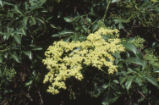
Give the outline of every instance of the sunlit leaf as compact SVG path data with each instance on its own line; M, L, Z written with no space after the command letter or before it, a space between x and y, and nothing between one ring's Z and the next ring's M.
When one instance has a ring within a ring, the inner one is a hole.
M27 57L28 55L28 57L31 61L32 57L32 52L30 51L24 51L24 53Z
M65 22L66 22L70 23L74 21L73 18L69 17L64 17Z

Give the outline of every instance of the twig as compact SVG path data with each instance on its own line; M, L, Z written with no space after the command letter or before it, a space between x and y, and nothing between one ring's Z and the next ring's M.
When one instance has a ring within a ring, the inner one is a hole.
M38 94L40 98L40 105L43 105L44 103L42 96L39 90L38 93Z
M103 18L103 22L107 16L107 13L112 0L108 0L108 3L105 9L105 12Z

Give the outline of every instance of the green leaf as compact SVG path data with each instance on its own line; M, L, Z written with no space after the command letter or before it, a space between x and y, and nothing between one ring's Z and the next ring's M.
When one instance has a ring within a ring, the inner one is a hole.
M25 83L26 88L27 87L30 86L33 82L33 80L31 80Z
M21 36L18 34L13 36L15 40L18 44L21 44Z
M56 29L57 27L55 25L51 24L50 23L51 28Z
M33 48L32 50L37 51L44 49L40 47L35 47L37 48Z
M3 59L1 55L0 56L0 63L3 63Z
M22 27L21 32L23 35L26 35L26 33L24 29Z
M92 31L94 32L99 28L98 24L94 24L92 27Z
M31 26L36 24L36 19L35 18L31 16L30 18L31 22Z
M45 25L45 21L39 18L36 18L39 22Z
M57 34L53 34L52 37L64 37L72 35L70 34L74 34L74 32L73 31L65 30L61 32L60 32Z
M143 82L142 78L138 77L135 78L135 83L136 83L140 86L144 85L143 84Z
M64 17L65 22L71 23L75 20L73 18L69 17Z
M155 70L154 72L159 73L159 70Z
M156 79L150 76L146 76L145 79L150 83L158 88L159 88L159 85Z
M23 14L18 8L16 4L14 7L14 9L16 12L17 13L21 15L23 15Z
M0 6L3 7L3 3L2 0L0 0Z
M120 96L117 96L113 95L113 91L109 91L111 92L106 92L104 97L102 101L102 105L110 105L115 102L116 102L119 97Z
M115 3L120 2L120 0L113 0L110 2Z
M138 57L132 57L127 59L126 58L126 62L131 64L131 63L139 65L143 67L144 69L146 65L146 62Z
M112 81L116 84L119 84L119 81L118 80L114 80Z
M27 57L28 56L29 59L32 60L32 52L30 51L24 51L24 53Z
M32 10L40 8L46 1L47 0L29 0L29 2L31 6L29 6L33 9Z
M139 53L137 49L133 44L129 43L123 43L124 46L127 50L132 52L136 55Z
M125 84L127 90L129 90L131 86L134 79L134 77L128 77L128 78Z
M45 0L40 0L42 6L46 1L47 0Z
M23 28L26 29L27 27L28 21L28 17L24 17L23 20L22 25L23 23Z
M117 18L113 20L115 21L114 22L117 24L118 22L118 24L125 23L129 23L131 21L129 19Z
M120 29L124 29L124 25L121 23L119 24L118 25L119 30Z
M107 84L106 84L102 85L103 90L104 89L106 89L110 86Z
M20 63L21 62L17 54L15 53L10 56L18 63Z

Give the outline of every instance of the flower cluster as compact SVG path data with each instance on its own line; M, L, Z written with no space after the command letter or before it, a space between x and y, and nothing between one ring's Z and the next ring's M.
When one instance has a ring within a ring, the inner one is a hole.
M84 67L94 67L100 70L103 70L108 71L109 74L114 74L112 73L117 72L117 66L113 64L115 59L112 54L118 52L122 52L124 51L124 47L123 47L119 38L118 30L114 30L101 27L98 31L94 32L96 33L91 33L87 38L86 40L81 42L79 41L66 42L62 40L54 43L50 46L49 47L45 53L46 58L43 61L49 71L45 76L44 81L44 83L49 82L50 84L47 91L53 94L57 94L59 93L59 89L66 89L65 80L71 77L75 77L76 79L81 80L83 79L83 76L81 72L82 71Z

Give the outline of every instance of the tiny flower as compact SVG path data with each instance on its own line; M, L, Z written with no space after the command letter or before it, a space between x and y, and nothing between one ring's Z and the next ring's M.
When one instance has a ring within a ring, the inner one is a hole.
M91 66L100 70L104 67L109 68L104 71L106 71L110 74L112 74L117 71L117 66L113 64L115 59L112 54L116 52L123 52L124 48L121 43L120 39L118 37L118 30L114 30L101 27L97 32L89 34L86 40L81 42L79 41L75 42L75 41L70 42L66 42L62 40L57 42L53 43L53 45L49 46L46 52L45 53L46 58L42 61L46 66L49 71L46 75L43 82L45 83L47 82L51 84L48 88L48 90L47 91L53 94L58 94L60 89L66 89L65 81L70 77L74 77L78 80L82 80L83 79L82 70L85 70L84 67L86 68ZM104 39L103 36L107 36L108 35L111 37L107 40Z

